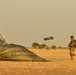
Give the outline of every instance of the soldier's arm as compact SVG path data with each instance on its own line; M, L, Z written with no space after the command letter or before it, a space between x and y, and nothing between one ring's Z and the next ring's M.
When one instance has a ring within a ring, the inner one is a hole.
M76 48L76 41L75 39L74 47Z
M68 47L72 47L72 44L71 41L68 45Z

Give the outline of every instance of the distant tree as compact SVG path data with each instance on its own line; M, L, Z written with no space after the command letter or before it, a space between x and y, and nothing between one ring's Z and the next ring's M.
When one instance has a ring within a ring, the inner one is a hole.
M42 49L43 48L42 45L39 45L39 49Z
M42 49L47 47L47 45L45 44L41 44L40 46L39 44L39 49Z
M46 49L49 50L51 48L47 46L46 45Z
M60 46L57 48L61 49L64 48Z
M46 48L47 45L45 44L41 44L42 48Z
M50 48L54 49L58 48L54 45Z
M38 48L39 46L40 45L36 42L35 41L32 45L33 48Z

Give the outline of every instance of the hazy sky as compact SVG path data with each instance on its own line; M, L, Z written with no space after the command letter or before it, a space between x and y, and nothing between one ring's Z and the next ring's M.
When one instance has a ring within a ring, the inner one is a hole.
M19 44L26 46L31 46L31 45L33 42L44 43L48 44L49 46L53 45L60 46L67 46L67 45L69 41L69 37L70 35L74 35L76 39L76 0L0 0L0 31L6 39L8 43L12 43ZM47 42L43 41L44 36L45 37L49 37L50 36L54 36L55 39L51 41L45 41Z

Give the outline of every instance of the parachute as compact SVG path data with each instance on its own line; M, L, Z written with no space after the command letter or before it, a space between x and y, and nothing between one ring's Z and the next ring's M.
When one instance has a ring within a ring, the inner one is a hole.
M4 60L13 61L31 61L29 62L34 61L40 61L38 62L42 61L40 62L48 61L45 59L40 57L34 53L30 51L25 47L20 45L12 44L8 44L5 40L1 34L0 35L0 60Z
M3 37L1 33L0 34L0 45L4 45L8 44Z
M10 44L6 45L1 45L0 48L0 60L4 60L13 61L31 61L29 62L33 61L46 62L47 60L43 58L40 57L34 53L30 51L25 47L20 45Z

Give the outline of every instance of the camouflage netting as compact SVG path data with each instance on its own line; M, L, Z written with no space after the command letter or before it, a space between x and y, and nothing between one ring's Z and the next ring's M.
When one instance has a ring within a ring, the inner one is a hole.
M0 45L0 60L5 60L18 61L46 61L46 60L42 58L30 51L26 48L20 45L10 44L6 44L8 45Z

